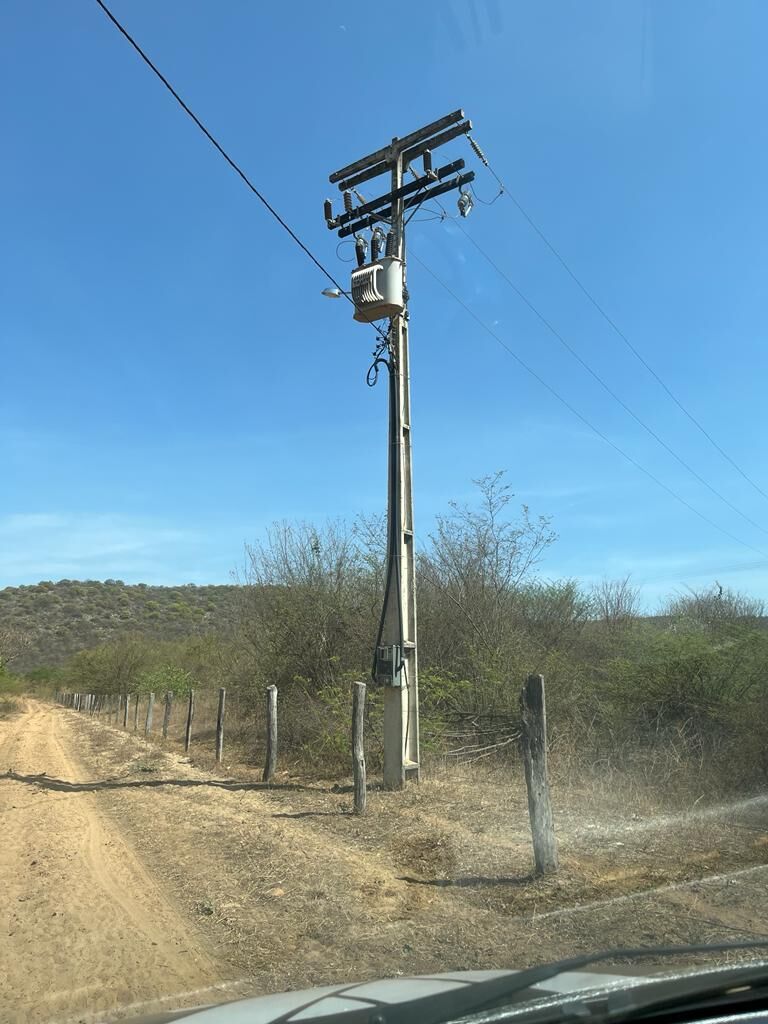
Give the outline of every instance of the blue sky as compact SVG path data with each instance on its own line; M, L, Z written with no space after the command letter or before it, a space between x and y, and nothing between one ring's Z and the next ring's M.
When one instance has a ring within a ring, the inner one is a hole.
M0 414L0 586L67 577L170 583L227 581L244 548L277 519L320 519L381 510L385 497L386 388L364 386L372 332L352 321L346 304L322 298L323 278L222 161L92 1L7 0L0 9L3 236L0 292L3 399ZM765 402L768 226L765 198L768 8L760 2L447 0L376 5L341 1L268 4L231 0L113 0L112 9L315 253L344 280L348 272L321 217L329 171L461 105L498 173L636 347L739 465L768 491L761 412ZM409 268L417 532L424 535L450 499L470 500L473 478L504 468L519 500L552 517L559 537L541 571L597 579L631 572L651 605L665 591L714 579L762 595L768 579L768 536L739 517L679 466L583 370L481 257L452 221L413 222L408 245L514 350L606 435L746 547L698 519L626 462L546 392L413 261ZM462 226L623 399L704 477L759 526L768 522L768 505L696 431L581 294L506 196L490 207L479 204ZM496 184L476 161L478 195L492 199ZM440 155L473 159L465 143L455 142ZM402 30L393 48L388 25L399 21Z

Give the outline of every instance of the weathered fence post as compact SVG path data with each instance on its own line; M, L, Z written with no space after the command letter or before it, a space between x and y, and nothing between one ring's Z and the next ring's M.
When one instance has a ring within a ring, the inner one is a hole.
M224 716L226 696L226 689L222 687L219 690L219 696L217 717L215 750L216 760L219 764L222 761L224 736Z
M144 734L147 736L151 734L153 719L154 700L155 698L154 692L150 692L148 696L148 701L146 714Z
M127 692L124 698L123 721L122 725L124 729L127 729L129 712L130 704L130 696Z
M192 725L194 714L194 690L190 688L188 702L188 707L185 732L185 752L188 752L190 748L192 735Z
M523 687L520 699L522 719L522 731L521 748L524 763L536 874L557 873L559 866L557 848L550 797L547 763L546 711L545 704L544 680L542 675L529 675Z
M135 696L134 717L133 729L136 731L138 730L139 713L140 695L138 691Z
M354 795L353 809L356 814L361 814L365 812L367 795L366 782L366 768L364 750L364 719L366 688L366 684L361 682L354 682L353 687L352 724L352 747L353 761Z
M269 685L266 690L266 757L263 781L270 782L275 772L276 766L278 737L277 726L277 703L278 693L276 685Z
M165 703L162 730L162 735L163 739L167 739L170 719L173 696L173 692L169 691L165 695Z

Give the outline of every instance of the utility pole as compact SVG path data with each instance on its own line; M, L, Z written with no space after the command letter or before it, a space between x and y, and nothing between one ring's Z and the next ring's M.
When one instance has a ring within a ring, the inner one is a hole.
M380 364L387 365L389 382L389 412L387 554L384 601L373 661L373 680L384 687L384 786L389 789L401 789L408 778L420 779L419 714L409 355L409 315L407 307L405 227L407 211L454 189L463 189L474 177L474 172L463 173L463 159L433 170L432 151L470 131L471 125L458 110L331 174L329 180L343 192L344 212L334 218L331 200L325 200L325 222L343 238L354 236L358 267L352 272L351 293L355 320L365 323L389 320L386 330L379 328L380 342L374 354L374 378ZM357 192L358 185L387 173L391 176L390 191L369 202ZM423 174L416 173L411 164L421 157ZM404 183L404 175L410 169L415 180ZM370 242L364 232L371 231Z

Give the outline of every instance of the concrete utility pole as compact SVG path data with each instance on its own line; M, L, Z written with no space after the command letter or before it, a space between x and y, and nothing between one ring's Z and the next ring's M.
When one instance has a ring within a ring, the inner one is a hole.
M461 189L474 178L474 173L461 174L465 161L459 160L437 169L432 168L432 150L472 130L460 109L331 174L330 181L343 192L344 212L334 218L331 200L324 203L327 227L338 230L339 238L354 236L358 267L352 274L351 291L355 320L366 323L389 319L388 330L380 330L381 341L374 354L374 378L380 364L387 365L389 381L389 411L387 561L384 601L374 657L373 680L384 687L384 785L390 789L402 788L407 778L420 777L417 637L410 398L408 293L405 283L405 239L406 211L456 188ZM363 199L356 186L386 173L391 175L391 190L370 202ZM418 157L423 160L423 175L413 172L415 180L404 185L404 175ZM372 231L370 243L363 232Z

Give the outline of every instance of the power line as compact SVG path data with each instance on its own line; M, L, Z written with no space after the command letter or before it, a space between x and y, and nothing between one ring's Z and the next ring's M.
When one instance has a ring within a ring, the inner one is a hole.
M605 434L597 427L507 345L499 335L480 318L470 306L466 303L425 263L419 258L411 247L410 254L472 318L484 330L532 377L589 429L627 461L704 522L741 546L767 559L768 554L757 548L733 534L700 511L631 456Z
M272 216L313 263L350 303L354 304L349 294L304 243L223 147L186 103L171 84L141 47L114 15L102 0L94 0L105 14L170 93L185 112L229 165L264 206ZM373 327L382 338L386 337L386 333L374 323Z
M744 513L716 488L707 481L622 399L600 375L578 352L540 311L495 261L468 232L458 220L457 225L468 240L539 320L606 392L615 401L662 447L687 471L713 494L752 527L767 535L768 530Z
M525 304L579 363L628 414L693 476L733 511L755 528L768 535L768 530L763 527L744 513L705 479L662 439L642 418L637 415L570 344L493 259L475 240L464 227L458 218L452 218L457 220L457 225L469 241L505 281ZM436 203L442 212L444 220L450 217L441 202L436 198ZM478 148L470 136L470 142L477 153Z
M768 562L764 561L759 561L744 563L738 563L727 566L721 566L698 572L691 572L687 576L672 578L668 577L662 578L653 578L649 580L643 580L638 582L638 586L643 586L670 583L684 583L691 579L699 578L707 576L721 575L725 573L744 571L751 571L763 568L768 568Z
M519 201L510 191L488 161L485 155L473 138L469 135L468 140L473 150L497 182L500 190L498 196L506 195L557 260L576 285L611 328L680 410L730 465L764 498L768 501L768 493L760 487L722 447L704 426L686 407L620 328L572 269L569 264Z
M354 304L350 296L298 236L186 103L168 80L102 0L94 0L98 5L218 152L275 219L322 273L350 303ZM704 515L625 452L589 421L506 345L429 267L414 254L415 258L454 298L517 362L597 435L637 468L704 521L737 543L762 555L761 551L736 537ZM509 195L529 222L590 300L685 413L753 486L760 489L713 440L704 429L681 404L572 272L563 259L508 190L488 162L474 140L470 137L471 146L499 183L501 191ZM532 310L616 400L677 459L698 479L735 511L758 529L764 530L742 513L703 479L629 409L561 336L480 248L468 234L464 232L470 240L496 268ZM383 340L387 335L374 323L374 328Z

